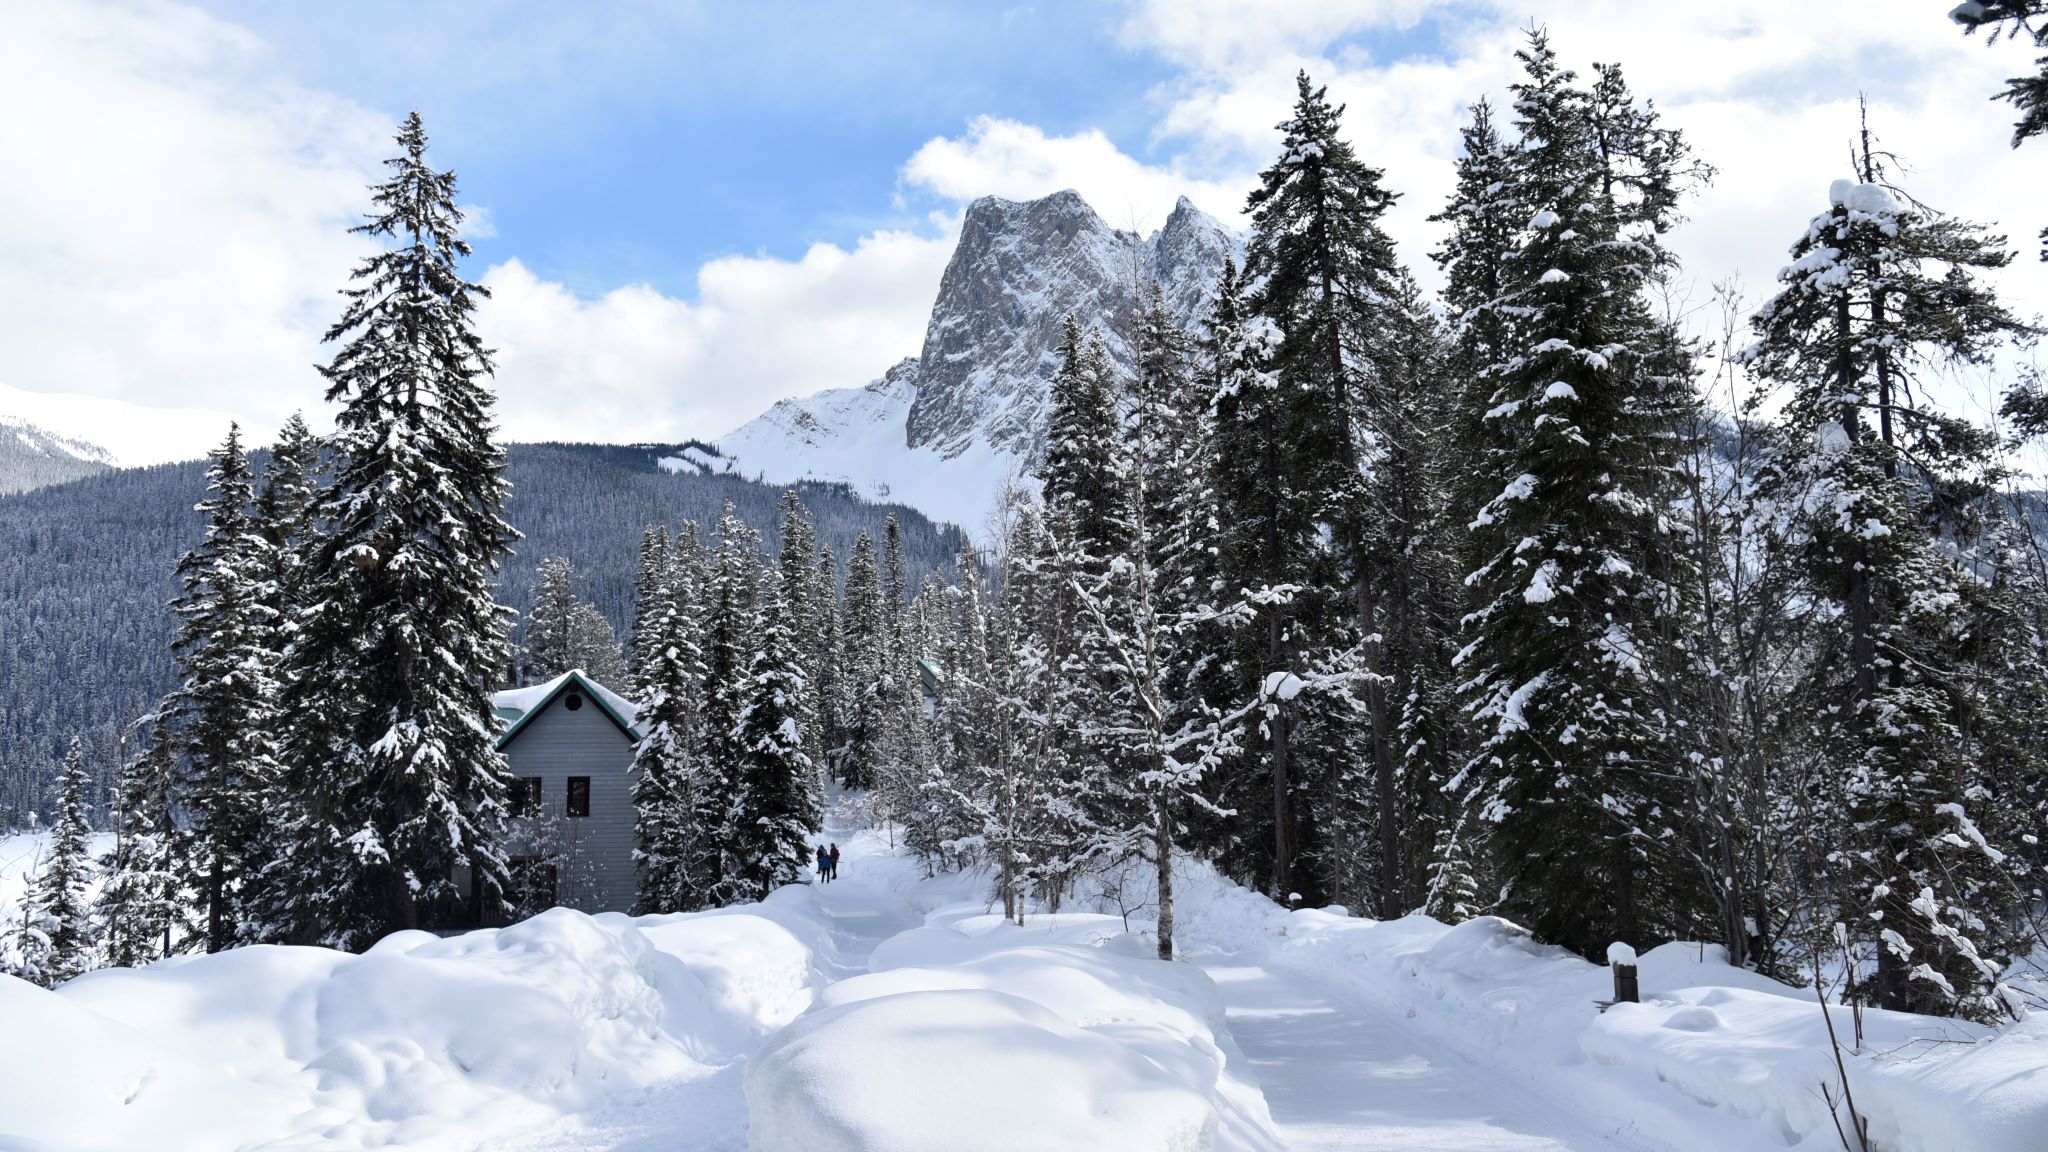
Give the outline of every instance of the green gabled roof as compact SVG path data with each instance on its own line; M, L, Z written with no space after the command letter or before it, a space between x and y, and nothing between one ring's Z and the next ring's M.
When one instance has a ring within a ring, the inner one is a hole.
M571 670L544 687L545 691L535 703L525 708L496 702L511 693L499 693L494 699L494 713L512 722L498 739L495 746L499 751L508 746L530 721L542 712L570 687L578 687L628 738L637 742L642 737L626 714L622 714L620 707L632 708L610 690L583 675L580 670Z

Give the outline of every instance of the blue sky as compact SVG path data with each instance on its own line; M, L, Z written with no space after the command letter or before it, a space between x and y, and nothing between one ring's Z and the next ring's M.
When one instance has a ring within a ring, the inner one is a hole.
M392 113L417 105L435 138L437 159L462 174L466 196L489 207L497 235L476 245L486 265L516 256L538 274L591 294L633 280L687 295L701 263L717 255L762 252L793 258L819 240L847 244L878 228L914 226L940 199L899 181L899 167L926 139L958 132L972 117L987 114L1035 124L1056 135L1096 127L1128 154L1146 155L1154 105L1147 95L1176 71L1156 55L1116 43L1114 11L1099 4L867 3L679 4L621 7L599 21L599 7L570 6L577 18L559 20L563 5L514 5L483 16L481 5L443 5L418 37L365 36L363 28L402 27L419 4L307 5L231 0L204 6L259 33L298 80Z
M0 106L36 111L0 119L0 273L0 385L235 413L264 430L301 408L318 423L320 339L364 242L348 235L399 116L417 106L470 203L488 213L470 272L493 289L478 323L499 354L500 417L508 437L610 440L718 436L785 397L863 384L918 348L964 204L981 194L1025 198L1076 187L1112 225L1157 226L1181 194L1230 219L1271 154L1300 68L1349 106L1345 131L1403 197L1386 224L1426 287L1465 109L1511 81L1522 30L1541 15L1568 65L1616 60L1721 173L1672 240L1687 269L1672 305L1713 336L1715 286L1736 278L1753 306L1842 168L1862 91L1885 142L1914 161L1914 190L1926 201L2028 238L2048 219L2032 190L2048 184L2048 145L2009 149L2007 114L1986 99L2027 62L2025 48L1966 41L1924 0L1573 0L1533 10L1522 0L1113 0L1030 4L782 1L777 3L275 2L268 0L7 0L9 34L0 38ZM2048 268L2021 260L2003 278L2022 310L2048 310Z

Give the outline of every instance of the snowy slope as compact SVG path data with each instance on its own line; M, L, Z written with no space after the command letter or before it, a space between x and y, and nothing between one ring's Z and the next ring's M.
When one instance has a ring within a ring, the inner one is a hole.
M106 470L111 464L108 453L97 446L53 433L16 417L0 416L0 495L22 492Z
M0 384L0 426L19 435L24 428L68 455L102 465L130 467L198 459L222 440L234 416L220 411L145 406L117 400L71 394L31 392Z
M762 902L707 913L633 918L554 909L515 926L441 938L417 931L392 935L361 956L307 947L258 947L89 974L52 993L0 975L0 1149L79 1151L350 1148L546 1150L641 1148L775 1152L941 1152L1051 1148L1113 1152L1279 1152L1262 1099L1224 1029L1221 1003L1199 970L1158 961L1112 917L1082 914L1011 926L985 914L977 876L924 877L917 862L889 851L880 836L829 827L847 851L838 883L784 887Z
M1128 314L1143 287L1155 281L1178 319L1198 328L1225 256L1241 254L1241 239L1183 198L1160 229L1146 237L1111 228L1073 191L1031 201L977 200L965 212L960 240L943 276L921 350L866 387L833 390L780 403L717 442L734 471L776 482L813 478L842 481L868 496L886 495L974 531L984 522L1003 483L1041 458L1049 412L1048 391L1064 319L1069 313L1097 322ZM1112 355L1127 363L1128 353L1113 328L1106 331Z
M718 441L732 471L777 483L807 479L846 484L866 499L901 501L930 516L977 532L993 504L993 496L1021 466L1018 457L979 439L949 457L931 446L910 447L906 442L906 423L917 393L918 360L906 358L882 378L862 388L831 390L783 402Z
M1332 909L1288 912L1189 860L1176 869L1183 963L1153 960L1147 920L1088 910L1084 891L1057 916L1033 912L1022 927L988 913L985 876L925 873L877 834L834 821L824 833L845 849L840 882L786 886L762 902L708 913L634 918L554 910L513 927L444 938L401 932L359 957L316 948L252 948L88 975L52 993L0 976L0 1147L102 1152L345 1147L570 1152L639 1148L700 1152L942 1152L1073 1149L1191 1152L1396 1148L1470 1152L1683 1152L1840 1146L1820 1091L1835 1065L1812 994L1721 963L1713 948L1670 944L1641 958L1642 1003L1601 1010L1609 973L1491 917L1452 927L1421 916L1377 923ZM2048 1020L1999 1027L1869 1011L1864 1049L1844 1055L1858 1104L1884 1152L2039 1152L2048 1123Z

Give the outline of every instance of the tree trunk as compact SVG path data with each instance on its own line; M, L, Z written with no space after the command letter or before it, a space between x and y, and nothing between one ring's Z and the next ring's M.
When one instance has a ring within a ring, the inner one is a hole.
M1290 890L1292 862L1292 827L1289 770L1289 726L1291 718L1291 703L1281 701L1268 721L1271 746L1271 774L1274 810L1274 896L1284 903ZM1268 617L1268 644L1269 670L1276 670L1281 659L1280 622L1276 617Z
M1170 961L1174 958L1174 900L1171 869L1173 841L1170 802L1164 793L1156 798L1154 851L1156 860L1157 914L1157 937L1158 959Z
M208 920L206 949L209 954L223 951L227 945L225 938L225 883L217 852L210 866L207 884L207 908Z
M1356 587L1361 627L1366 639L1367 700L1375 776L1378 838L1380 843L1377 910L1382 918L1394 918L1404 911L1402 854L1400 848L1401 825L1394 758L1391 753L1387 719L1386 686L1383 674L1385 646L1383 640L1370 639L1378 633L1377 602L1368 582L1361 578Z

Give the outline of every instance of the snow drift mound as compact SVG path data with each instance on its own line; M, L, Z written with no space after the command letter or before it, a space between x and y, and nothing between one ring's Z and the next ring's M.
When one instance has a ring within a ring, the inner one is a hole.
M701 1077L743 1055L766 1033L797 1013L819 977L800 931L738 908L717 916L653 918L646 931L626 916L591 917L559 907L512 927L443 938L416 932L389 936L359 957L322 948L254 947L87 975L52 992L0 977L0 1148L12 1138L77 1152L280 1147L486 1147L501 1137L636 1097L652 1085Z
M897 935L875 950L872 972L825 988L811 1012L775 1037L747 1063L746 1088L754 1152L956 1152L961 1149L1263 1150L1277 1147L1263 1099L1243 1075L1244 1061L1230 1044L1214 988L1200 970L1150 959L1150 947L1111 916L1061 915L1021 928L973 908L938 912L926 926Z

